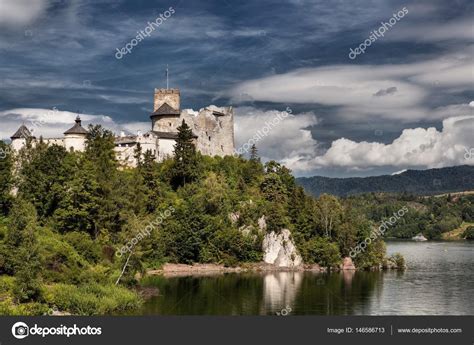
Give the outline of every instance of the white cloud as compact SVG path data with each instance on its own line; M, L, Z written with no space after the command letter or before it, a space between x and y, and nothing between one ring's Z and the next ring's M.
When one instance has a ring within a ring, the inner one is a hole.
M313 113L303 113L290 116L284 111L274 110L261 110L251 107L236 107L235 126L236 148L240 147L250 139L268 123L280 116L280 123L272 127L268 134L256 143L260 155L264 161L272 159L279 161L287 166L297 174L312 174L321 169L336 169L348 171L360 171L383 167L400 170L416 167L431 168L464 164L474 164L474 157L469 156L474 148L474 115L455 116L444 119L442 128L439 132L436 128L419 128L405 129L399 137L389 144L362 141L358 142L343 138L335 140L327 151L323 152L318 143L311 135L310 127L318 125L318 117ZM72 126L77 115L73 112L50 109L19 108L0 112L0 138L7 139L15 132L22 123L34 131L36 137L62 137L64 131ZM100 124L116 133L123 130L129 133L145 132L150 129L150 122L134 122L118 124L109 116L102 115L80 114L84 127L91 123ZM460 105L458 109L465 109L466 105Z
M78 114L73 112L65 111L54 109L24 108L19 108L2 111L0 111L0 121L2 125L0 128L0 139L4 140L10 138L20 126L23 122L30 130L33 130L33 134L38 137L42 136L46 138L56 137L62 137L64 131L72 127L75 119ZM111 117L104 115L79 114L83 123L83 127L87 127L88 124L99 124L118 133L123 127L114 122Z
M49 0L0 0L0 26L13 26L17 27L27 25L31 23L44 13L49 4Z
M279 160L283 157L309 157L315 154L317 147L317 143L312 137L308 127L318 124L316 116L312 113L297 114L293 116L289 115L286 111L271 110L265 111L256 109L252 107L241 107L236 109L235 126L236 149L240 148L252 138L267 124L280 117L281 121L277 125L273 126L269 125L270 130L269 133L256 143L259 153L263 160Z
M464 40L470 42L474 41L474 31L472 18L458 18L455 20L443 22L421 24L413 21L410 23L405 23L402 25L396 27L398 28L384 37L387 41L432 42L441 42L453 40L458 41Z
M298 69L287 73L265 77L244 82L238 85L228 93L236 102L244 93L256 101L263 101L281 103L319 104L339 107L338 115L347 119L357 119L375 117L408 121L433 119L437 114L430 111L426 106L426 101L433 89L448 88L455 91L472 90L474 63L470 48L463 53L447 55L436 59L420 62L395 65L384 64L378 65L334 65L323 67Z
M389 144L374 142L357 142L343 138L333 141L331 146L324 155L317 156L312 159L286 159L291 163L290 168L299 171L310 171L325 167L342 167L355 170L377 167L390 166L402 169L421 166L427 168L433 168L465 164L474 164L474 156L470 157L469 153L474 146L474 116L468 115L447 118L443 122L443 127L440 132L435 127L423 128L405 129L399 137Z

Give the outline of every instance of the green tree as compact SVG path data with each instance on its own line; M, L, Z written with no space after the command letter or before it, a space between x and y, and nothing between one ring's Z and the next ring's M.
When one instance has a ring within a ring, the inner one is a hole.
M11 220L9 229L6 240L7 256L10 266L14 273L16 278L13 292L18 301L22 302L37 298L40 293L40 286L39 273L41 269L38 246L35 232L37 224L36 215L36 211L32 204L20 198L14 202L11 212Z
M307 241L303 246L302 254L305 262L310 263L316 263L324 267L331 267L336 266L340 263L341 259L340 252L337 244L324 237L315 237Z
M326 237L332 237L335 231L341 222L342 212L343 212L342 207L337 198L333 196L326 194L322 194L319 198L317 202L316 212L319 219L319 225L322 232Z
M95 169L91 162L85 159L83 154L79 153L71 153L64 162L68 166L67 170L73 171L63 185L60 196L60 200L52 218L54 220L55 226L60 232L79 231L86 231L95 237L96 223L101 201L100 187L95 174Z
M258 150L255 144L254 143L251 147L250 152L250 161L260 162L260 157L258 155Z
M10 146L6 145L3 141L0 141L0 214L7 214L11 204L11 198L10 193L12 186L12 169L13 165L12 152Z
M29 149L29 159L21 163L20 175L19 194L34 205L37 211L39 218L43 221L53 214L59 202L61 189L65 181L69 179L69 173L65 169L64 160L67 155L66 150L62 147L55 145L48 146L40 142L36 147Z
M198 176L198 162L195 145L193 141L193 134L191 129L184 120L183 120L181 125L177 128L178 132L178 137L174 149L174 157L172 171L172 183L175 188L185 185L186 183L193 182Z
M129 201L124 198L124 191L127 187L122 182L119 178L118 165L115 152L115 138L112 132L99 125L89 125L85 153L86 159L90 162L94 172L94 182L98 187L98 204L97 213L94 218L94 226L93 233L95 238L101 233L116 232L120 231L121 227L125 222L122 211L125 205L129 205Z

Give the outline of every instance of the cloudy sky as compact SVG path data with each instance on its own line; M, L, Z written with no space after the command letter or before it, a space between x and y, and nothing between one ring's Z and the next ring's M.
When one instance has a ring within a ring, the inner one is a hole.
M207 1L91 0L0 0L0 138L8 139L22 122L33 128L36 135L58 136L69 127L78 112L86 123L100 123L116 131L149 130L154 87L165 87L165 68L170 67L170 87L181 88L182 108L198 109L213 103L219 106L234 105L236 114L236 145L240 146L281 113L290 110L292 116L287 116L257 143L262 158L282 161L299 176L364 176L394 173L406 169L421 169L474 163L474 3L469 0L382 1L378 0L294 0L278 1L256 0L241 2L226 0ZM116 53L160 15L171 8L174 12L128 53L118 58ZM350 58L348 54L366 40L365 52Z

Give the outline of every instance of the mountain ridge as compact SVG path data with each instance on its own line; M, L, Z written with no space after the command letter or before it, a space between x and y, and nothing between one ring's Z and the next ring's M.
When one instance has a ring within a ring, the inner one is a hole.
M318 176L297 178L296 181L300 185L311 195L318 196L325 193L343 197L351 195L376 192L397 193L401 193L405 192L420 195L430 195L453 192L459 192L469 190L474 190L474 166L466 165L433 169L421 170L409 170L393 175L385 175L365 177L335 178Z

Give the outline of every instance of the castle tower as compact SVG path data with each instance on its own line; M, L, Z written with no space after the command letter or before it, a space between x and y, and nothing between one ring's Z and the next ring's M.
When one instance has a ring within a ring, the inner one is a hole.
M158 132L176 132L177 128L180 124L179 117L180 119L180 93L179 89L155 89L154 100L154 111L150 117L152 121L152 130Z
M75 151L85 151L85 144L86 138L88 131L83 128L81 124L81 120L79 116L77 116L75 121L75 125L64 133L64 145L66 150Z
M11 136L12 143L11 144L13 150L18 151L26 145L27 139L31 138L33 139L36 137L33 137L31 133L28 129L23 123L18 130Z

